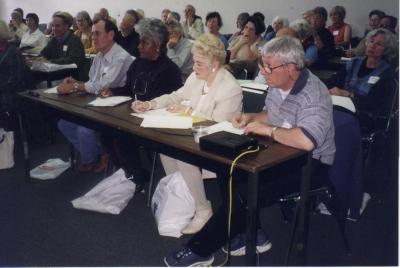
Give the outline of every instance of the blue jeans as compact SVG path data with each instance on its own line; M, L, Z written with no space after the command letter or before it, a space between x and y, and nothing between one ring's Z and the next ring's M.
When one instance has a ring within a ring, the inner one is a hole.
M69 141L79 152L81 156L81 160L83 164L88 164L96 162L99 156L102 152L102 149L98 140L97 132L93 130L76 124L65 120L58 120L58 128Z

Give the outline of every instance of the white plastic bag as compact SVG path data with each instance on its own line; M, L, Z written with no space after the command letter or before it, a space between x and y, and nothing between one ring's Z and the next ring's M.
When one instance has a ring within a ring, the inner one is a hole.
M41 164L30 171L30 176L33 178L44 180L53 179L57 178L57 177L70 167L70 163L57 158L58 159L48 159L45 163Z
M4 129L0 129L0 169L6 169L10 168L14 166L14 135L13 131L5 131Z
M170 236L179 238L182 235L181 230L188 225L195 212L195 203L193 198L180 172L176 172L161 179L156 189L152 198L152 210L155 217L158 228L159 234L165 236Z
M127 179L123 170L119 169L116 173L98 183L95 187L83 196L71 201L73 206L76 208L118 215L127 205L130 200L134 195L135 190L136 186L135 183Z

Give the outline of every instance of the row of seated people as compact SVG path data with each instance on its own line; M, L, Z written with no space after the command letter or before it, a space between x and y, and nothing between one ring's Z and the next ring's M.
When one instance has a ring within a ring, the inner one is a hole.
M181 71L167 56L167 45L169 41L168 28L159 20L144 19L138 24L139 44L139 55L135 60L113 40L118 31L115 24L107 20L99 20L93 25L94 45L98 53L92 64L89 74L89 81L85 82L67 78L58 87L59 93L64 94L76 91L81 91L104 96L138 94L139 101L132 102L132 109L137 112L166 107L172 112L194 114L216 121L231 120L241 109L242 96L240 88L233 76L223 68L226 56L224 44L213 34L202 35L196 39L191 50L193 55L193 72L182 87ZM327 172L328 166L332 164L334 151L332 119L332 106L326 86L304 67L304 48L298 40L291 37L278 37L263 45L261 61L258 66L261 74L271 89L266 100L266 110L258 114L236 117L233 121L237 126L246 127L246 132L270 136L277 141L284 144L309 151L313 150L315 158L315 171L319 177ZM183 232L188 233L201 232L192 239L184 250L187 254L181 251L166 258L167 265L188 264L187 256L199 257L196 261L208 263L212 261L212 252L225 244L226 238L223 229L225 214L219 211L213 217L210 204L205 196L201 170L187 163L162 156L162 162L166 173L180 170L196 202L196 213L192 221ZM148 174L143 168L137 153L139 144L135 144L128 136L117 140L100 134L102 143L98 139L99 133L67 121L59 121L59 128L81 154L82 164L81 171L100 171L105 167L107 157L103 154L104 150L111 155L112 161L119 167L123 168L127 177L132 177L140 190ZM384 58L393 50L394 36L383 28L371 32L367 40L367 59L354 59L349 65L351 69L342 75L343 84L331 89L332 93L341 92L337 88L342 87L351 93L342 93L351 97L369 98L379 89L378 84L386 81L393 81L392 69L388 68ZM232 235L240 235L244 231L243 218L239 214L234 217L235 228ZM5 42L12 36L2 24L0 38L6 50L11 47ZM281 105L285 106L291 103L298 105L286 110L295 112L288 114L277 113ZM280 177L287 176L297 180L299 173L287 174L283 171L276 171ZM267 238L260 246L263 252L271 247ZM246 200L241 197L242 192L238 190L238 200ZM245 205L235 202L235 207L241 208ZM361 84L368 85L366 89L356 86ZM220 235L210 235L216 231ZM286 188L279 184L278 189ZM281 190L273 192L282 194Z

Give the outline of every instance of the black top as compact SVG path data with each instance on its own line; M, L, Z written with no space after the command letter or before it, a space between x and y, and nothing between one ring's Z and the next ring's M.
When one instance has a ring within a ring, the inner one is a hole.
M139 46L139 35L137 32L133 31L132 33L125 37L122 36L121 32L118 32L115 41L130 54L135 57L139 57L138 44Z
M324 27L319 31L317 33L321 41L324 45L322 48L318 49L318 59L315 65L319 67L322 67L327 65L330 58L334 56L335 50L334 38L332 34L328 29Z
M165 55L159 57L156 61L152 61L144 59L138 58L132 63L127 73L126 85L123 87L115 88L111 89L114 95L134 96L136 94L138 99L143 101L150 100L161 95L168 94L182 86L181 73L179 67L174 63Z

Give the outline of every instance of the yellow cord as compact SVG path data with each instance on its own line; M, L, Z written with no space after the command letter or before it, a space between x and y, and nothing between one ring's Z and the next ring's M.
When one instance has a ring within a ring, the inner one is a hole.
M232 176L234 168L237 162L244 156L249 154L258 152L260 149L260 148L258 145L256 149L246 151L237 156L233 161L230 168L229 187L229 198L228 217L228 233L227 231L228 238L230 238L231 226L232 206ZM226 255L226 257L223 263L217 266L223 266L227 263L228 259L228 256L229 252L227 252Z

